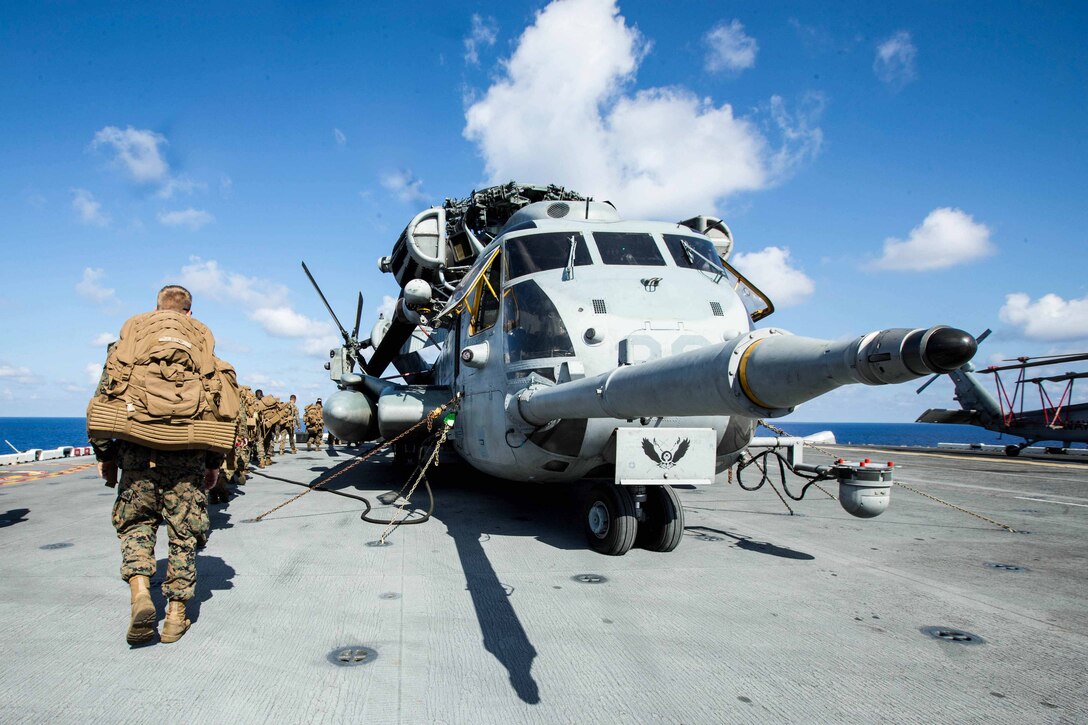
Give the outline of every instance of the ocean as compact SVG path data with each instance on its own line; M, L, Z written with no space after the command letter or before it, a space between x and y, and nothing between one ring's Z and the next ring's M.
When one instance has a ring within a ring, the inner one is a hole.
M914 423L842 423L796 422L781 420L773 423L792 435L803 436L830 429L835 435L837 442L843 444L901 445L934 447L939 442L1003 444L1021 440L972 426ZM4 452L11 452L5 440L20 451L32 448L50 449L65 446L87 445L85 418L0 417L0 446ZM768 429L759 428L756 435L773 435Z

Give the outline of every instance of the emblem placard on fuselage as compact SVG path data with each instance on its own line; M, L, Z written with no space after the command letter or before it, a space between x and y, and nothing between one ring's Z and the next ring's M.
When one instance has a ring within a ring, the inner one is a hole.
M715 431L710 428L619 428L616 432L616 483L623 485L659 485L664 483L690 485L708 485L712 483L715 475L715 452L716 440Z

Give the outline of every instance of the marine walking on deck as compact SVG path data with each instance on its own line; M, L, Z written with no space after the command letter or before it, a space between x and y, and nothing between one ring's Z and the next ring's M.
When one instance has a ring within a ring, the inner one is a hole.
M118 342L110 348L99 387L88 407L88 434L99 462L99 471L108 484L116 481L119 466L122 475L111 517L122 548L121 577L130 584L130 619L126 640L133 645L149 642L155 637L158 615L150 596L150 579L157 570L154 549L158 523L166 521L169 543L167 569L162 588L168 603L160 641L175 642L187 631L186 602L193 597L196 581L196 550L209 529L206 491L216 485L224 453L235 447L240 402L234 368L214 356L214 338L210 330L191 316L191 295L185 288L170 284L159 291L155 311L134 316L123 325Z

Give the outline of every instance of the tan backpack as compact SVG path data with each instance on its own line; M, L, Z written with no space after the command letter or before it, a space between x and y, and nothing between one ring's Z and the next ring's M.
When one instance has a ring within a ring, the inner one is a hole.
M307 428L315 428L321 426L323 423L322 413L321 408L316 403L306 406L304 422Z
M131 317L123 326L119 340L109 351L99 392L88 407L88 428L97 433L167 449L204 448L219 450L223 447L216 424L228 424L232 437L240 402L236 374L232 366L214 356L214 337L206 326L184 313L173 311L155 311Z
M265 395L258 402L258 414L262 425L267 429L279 423L282 415L280 402L275 396Z

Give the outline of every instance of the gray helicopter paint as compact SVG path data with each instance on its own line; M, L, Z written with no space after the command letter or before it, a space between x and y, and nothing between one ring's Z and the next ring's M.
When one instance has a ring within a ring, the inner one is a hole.
M470 368L462 363L456 387L464 393L453 439L458 452L475 466L490 474L516 480L575 481L606 462L607 448L615 449L615 428L640 424L636 421L590 421L577 457L559 456L524 440L525 422L507 415L508 400L528 385L525 379L507 379L510 370L552 368L557 379L563 366L574 379L618 367L622 347L628 351L628 362L646 362L708 346L751 327L744 306L723 278L715 283L712 273L676 267L660 239L660 232L698 236L688 229L660 222L592 222L537 220L537 229L516 232L496 239L489 248L500 247L506 240L548 231L581 232L591 239L593 230L653 233L665 266L604 265L595 244L588 245L593 265L575 267L573 279L564 279L564 269L553 269L504 280L504 290L533 279L545 292L563 320L575 352L574 358L544 358L506 366L505 309L501 308L495 326L469 337L467 314L459 322L465 346L489 343L488 362L481 368ZM689 427L706 424L713 433L714 448L723 435L730 419L713 409L694 422L690 417L657 417L656 427ZM593 299L605 299L609 312L604 315L594 313ZM568 465L563 471L544 470L544 466L559 459ZM649 276L661 278L652 291L641 281ZM591 327L600 335L590 342L583 335ZM717 302L725 314L716 316L710 303ZM702 304L697 309L693 300L702 297Z

